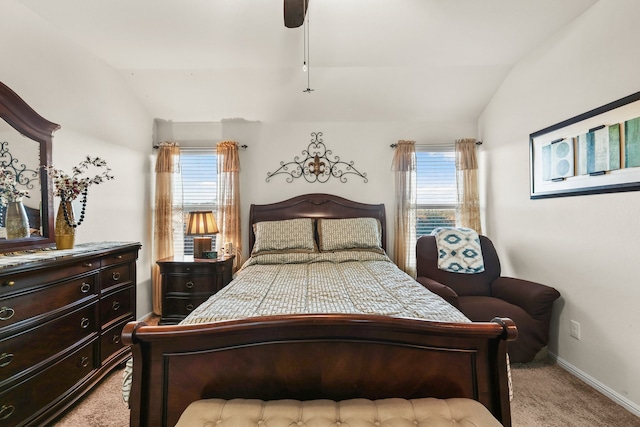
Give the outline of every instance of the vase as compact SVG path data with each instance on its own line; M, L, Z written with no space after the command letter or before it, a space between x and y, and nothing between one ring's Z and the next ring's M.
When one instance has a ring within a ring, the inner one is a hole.
M55 226L55 237L56 247L58 250L65 249L71 249L74 247L75 239L75 228L69 224L74 224L75 217L72 202L68 201L61 201L57 212ZM67 217L65 220L65 211L66 210Z
M27 238L30 236L28 219L25 208L21 200L16 202L8 202L5 215L6 221L6 227L7 239L14 239Z

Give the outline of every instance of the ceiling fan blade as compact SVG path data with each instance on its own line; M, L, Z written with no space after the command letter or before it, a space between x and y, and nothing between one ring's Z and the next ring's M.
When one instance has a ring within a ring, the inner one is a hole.
M303 24L305 16L308 6L309 0L284 0L284 21L285 27L290 28L295 28L299 27Z

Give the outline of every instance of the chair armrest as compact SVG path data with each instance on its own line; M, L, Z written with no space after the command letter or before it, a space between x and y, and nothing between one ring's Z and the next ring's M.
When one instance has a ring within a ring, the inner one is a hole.
M535 319L542 320L549 315L554 301L560 297L560 293L555 288L542 284L521 279L506 277L500 277L492 282L492 296L506 301L512 304L519 306Z
M460 309L458 297L457 293L447 286L427 277L421 276L422 277L417 277L417 281L430 291L440 296L446 301L458 309Z

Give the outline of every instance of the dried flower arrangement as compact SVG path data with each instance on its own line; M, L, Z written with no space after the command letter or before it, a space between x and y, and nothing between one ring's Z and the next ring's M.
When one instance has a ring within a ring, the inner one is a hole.
M28 191L25 189L20 189L17 187L17 183L15 174L9 170L5 169L0 171L0 202L4 205L10 202L20 202L24 197L28 197Z
M70 175L60 169L50 166L46 168L53 181L55 189L54 195L61 198L61 204L67 224L71 227L75 228L81 224L84 218L87 199L87 195L89 186L99 184L114 179L110 169L107 165L106 161L98 157L85 156L87 158L72 168L72 174ZM82 208L80 216L77 222L71 220L68 212L66 203L74 200L82 194ZM92 177L84 175L88 172L90 168L104 168L104 171Z

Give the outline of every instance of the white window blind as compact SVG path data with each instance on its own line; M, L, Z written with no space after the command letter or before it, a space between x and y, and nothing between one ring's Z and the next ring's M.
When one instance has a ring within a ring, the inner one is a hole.
M416 147L417 169L417 203L416 236L427 235L436 227L449 226L455 226L456 222L457 194L454 144L445 146L426 146Z
M173 193L178 197L182 196L182 200L173 200L178 207L182 203L184 216L182 233L177 233L174 242L174 249L175 253L193 254L193 236L187 236L185 228L189 211L212 210L217 220L217 156L215 147L205 148L180 147L180 156L181 182L177 181L175 184L182 187ZM212 247L215 247L215 235L212 235Z

